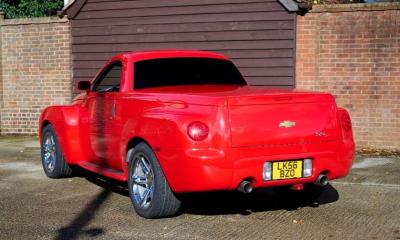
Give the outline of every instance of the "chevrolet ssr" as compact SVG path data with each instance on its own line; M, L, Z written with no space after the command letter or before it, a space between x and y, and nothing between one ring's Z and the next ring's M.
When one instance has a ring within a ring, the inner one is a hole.
M255 188L273 187L298 192L318 192L331 180L346 176L351 168L355 148L350 117L347 111L337 107L332 94L279 89L257 86L249 86L233 63L223 55L204 51L167 50L163 51L133 52L117 55L107 62L92 81L79 81L76 87L84 92L76 96L71 105L47 107L42 113L40 119L40 135L42 164L46 175L51 178L70 177L75 165L109 178L128 182L130 198L137 213L146 218L166 217L176 214L181 204L179 193L237 189L248 194Z

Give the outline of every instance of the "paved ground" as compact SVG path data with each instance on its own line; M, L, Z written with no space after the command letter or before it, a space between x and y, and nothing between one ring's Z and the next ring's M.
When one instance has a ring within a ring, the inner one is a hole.
M186 205L179 216L167 219L149 220L138 217L134 212L127 194L126 186L87 174L68 179L52 180L45 177L41 166L37 141L32 138L0 138L0 239L87 239L95 237L101 239L321 239L400 239L400 158L392 157L381 158L362 156L358 156L351 175L345 179L334 182L321 197L319 205L306 204L299 200L285 200L268 190L244 196L234 193L199 194L187 196Z

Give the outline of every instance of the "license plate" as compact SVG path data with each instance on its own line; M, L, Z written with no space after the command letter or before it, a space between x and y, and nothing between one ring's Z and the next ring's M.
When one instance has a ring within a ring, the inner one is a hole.
M303 163L302 159L297 161L287 161L273 162L272 175L272 180L280 180L284 179L301 178L302 176Z

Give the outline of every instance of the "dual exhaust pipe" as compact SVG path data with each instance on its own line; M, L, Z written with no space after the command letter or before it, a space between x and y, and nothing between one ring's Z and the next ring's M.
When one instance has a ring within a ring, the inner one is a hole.
M238 191L244 193L251 193L253 190L253 184L251 181L245 180L241 182L238 188ZM329 181L328 177L324 174L320 174L317 179L314 183L315 184L321 186L326 186L329 182Z
M317 185L322 186L326 186L329 182L329 181L328 177L324 174L320 174L317 179L314 183Z
M245 180L241 182L238 188L238 191L244 193L251 193L253 190L253 183L251 181Z

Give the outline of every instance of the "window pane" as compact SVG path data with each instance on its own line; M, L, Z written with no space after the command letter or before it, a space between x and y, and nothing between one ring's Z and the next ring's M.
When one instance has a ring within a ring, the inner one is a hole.
M100 76L99 80L96 84L94 88L94 91L119 91L121 73L122 69L122 65L120 62L112 64L113 65L110 69Z
M205 84L231 84L246 85L245 81L235 66L229 61L220 59L206 58L165 58L163 59L154 59L136 62L134 66L134 89L140 89L153 87L166 86L192 85Z

